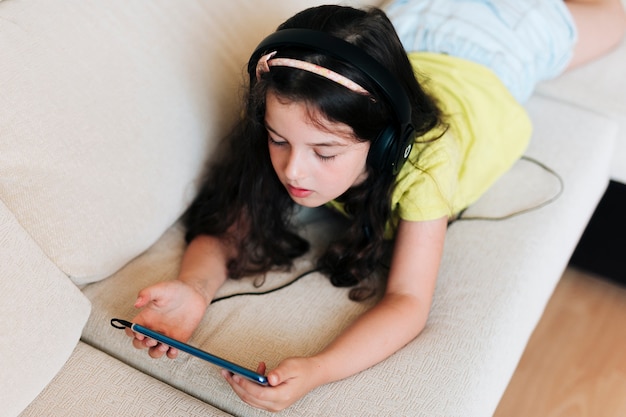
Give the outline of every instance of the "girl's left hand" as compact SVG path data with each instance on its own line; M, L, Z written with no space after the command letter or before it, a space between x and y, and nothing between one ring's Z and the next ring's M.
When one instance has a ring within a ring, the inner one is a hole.
M320 384L313 382L320 369L313 358L289 358L280 363L278 367L267 374L269 386L261 386L238 375L234 375L222 369L222 374L238 396L249 405L272 412L280 411L290 406ZM265 374L266 368L265 363L260 362L256 373Z

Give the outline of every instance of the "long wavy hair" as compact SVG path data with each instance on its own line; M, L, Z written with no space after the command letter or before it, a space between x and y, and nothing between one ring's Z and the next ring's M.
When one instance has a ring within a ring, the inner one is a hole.
M252 73L246 94L243 118L239 121L226 139L224 152L211 167L196 198L184 217L187 242L202 233L230 240L238 255L227 262L229 277L236 278L250 274L266 272L274 268L289 269L294 259L308 251L309 243L295 232L292 221L295 205L274 172L269 155L268 136L264 123L266 96L268 92L288 101L303 103L327 120L350 125L359 141L373 141L394 116L391 107L374 83L357 68L324 54L298 47L284 47L277 51L276 57L288 57L311 62L333 70L360 84L372 94L375 99L352 91L334 82L302 70L285 67L274 67L257 79ZM318 261L319 269L328 275L334 286L355 286L349 295L353 299L363 299L374 293L370 278L385 254L385 231L392 212L391 199L395 177L389 172L379 170L367 164L367 180L348 190L339 198L350 218L350 225L345 232L330 244ZM281 24L277 30L300 28L323 31L356 45L387 67L405 90L412 105L412 122L418 137L442 124L440 111L433 99L427 95L416 80L413 69L390 21L382 11L376 8L363 10L339 6L319 6L302 11Z

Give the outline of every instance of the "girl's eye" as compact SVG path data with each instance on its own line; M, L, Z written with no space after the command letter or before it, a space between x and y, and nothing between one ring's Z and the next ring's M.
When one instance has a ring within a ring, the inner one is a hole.
M285 141L278 141L273 138L272 137L268 135L269 141L271 145L279 146L283 146L287 144L287 142Z
M316 155L320 160L325 161L329 161L335 158L335 155L334 155L329 156L323 155L316 153Z
M275 139L270 135L268 135L268 140L270 145L279 147L286 146L290 143L286 141L280 141ZM335 155L323 155L316 152L315 154L317 158L321 160L322 161L329 161L335 158Z

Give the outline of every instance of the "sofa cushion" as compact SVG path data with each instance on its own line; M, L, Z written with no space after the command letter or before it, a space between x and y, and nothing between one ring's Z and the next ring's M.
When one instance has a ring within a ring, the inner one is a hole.
M83 343L79 343L63 369L37 398L19 417L64 416L127 416L140 417L169 416L226 417L230 415L216 409L138 371L107 355Z
M492 415L550 295L608 181L608 167L616 124L596 114L546 99L533 99L528 107L536 128L528 153L556 171L566 184L562 194L552 203L537 210L502 221L460 221L450 226L431 316L423 333L389 359L348 379L320 387L282 413L287 416L315 416L444 415L449 416ZM312 354L321 349L374 302L356 303L347 299L347 290L333 287L323 275L313 273L281 291L261 296L241 296L212 304L190 343L253 369L261 359L271 368L287 356ZM145 352L133 349L127 336L109 325L111 317L131 319L137 312L132 307L138 291L149 283L176 277L184 247L182 229L174 226L153 247L110 279L88 286L84 291L95 307L83 335L83 340L190 394L232 414L249 416L266 415L243 404L232 392L215 367L183 353L175 360L151 360ZM474 206L465 215L497 217L536 206L555 196L560 191L558 179L527 161L520 161ZM255 277L227 282L218 295L272 289L312 268L315 252L300 258L292 272L268 274L264 286L254 288ZM317 247L336 230L335 220L322 216L310 219L303 231ZM596 146L589 148L590 139Z
M32 401L61 368L71 353L79 338L90 311L90 303L78 289L47 257L18 223L13 215L0 200L0 335L0 351L2 355L0 370L0 400L3 415L16 415Z
M302 0L285 3L269 1L252 5L246 1L221 2L219 8L209 1L181 0L173 4L166 0L132 2L124 1L69 0L57 4L42 0L23 2L0 2L0 36L2 92L0 102L0 197L50 258L79 285L107 277L151 245L180 215L194 194L194 183L217 140L235 120L245 61L259 39L296 10L322 1ZM259 8L269 18L258 19Z
M86 283L109 275L146 248L179 216L191 192L189 186L199 170L210 143L207 138L220 132L220 114L216 107L217 100L228 99L216 91L214 101L208 99L216 84L209 75L208 60L195 45L207 38L200 29L208 24L209 9L196 2L180 2L180 8L166 12L163 2L106 2L74 0L55 4L44 1L0 3L0 48L3 52L0 75L5 81L0 99L0 147L0 194L5 202L52 260L78 283Z

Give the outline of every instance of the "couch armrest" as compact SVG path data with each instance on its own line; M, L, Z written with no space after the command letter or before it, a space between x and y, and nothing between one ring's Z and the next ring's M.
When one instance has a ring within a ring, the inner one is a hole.
M0 371L0 402L3 406L2 415L17 415L37 396L59 371L72 353L79 339L83 327L89 316L91 306L89 301L73 283L50 261L22 228L4 204L0 200L0 318L0 349L2 356Z

